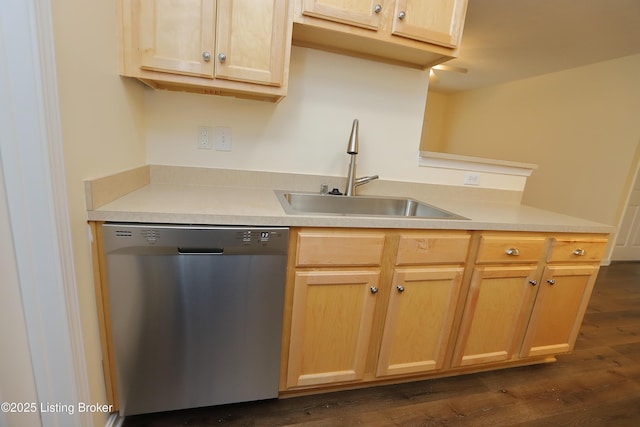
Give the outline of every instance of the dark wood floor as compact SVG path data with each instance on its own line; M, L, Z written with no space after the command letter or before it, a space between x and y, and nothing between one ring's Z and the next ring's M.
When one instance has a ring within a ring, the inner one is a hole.
M125 420L125 427L208 426L219 425L254 426L516 426L640 426L640 263L617 263L602 268L573 353L559 357L556 363L518 368L396 385L305 397L207 408L131 417Z

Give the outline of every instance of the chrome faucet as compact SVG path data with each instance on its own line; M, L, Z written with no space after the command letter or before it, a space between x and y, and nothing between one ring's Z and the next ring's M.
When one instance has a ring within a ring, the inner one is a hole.
M355 178L356 172L356 156L358 153L358 127L359 123L358 119L354 119L348 144L347 153L350 154L350 161L345 192L345 196L355 196L355 191L356 187L362 185L379 178L379 175L367 176L368 177Z

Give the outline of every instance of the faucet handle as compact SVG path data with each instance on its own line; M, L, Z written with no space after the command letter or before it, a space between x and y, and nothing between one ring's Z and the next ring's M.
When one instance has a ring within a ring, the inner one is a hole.
M371 176L366 176L358 178L356 178L355 182L358 184L364 184L369 182L373 180L379 179L379 175L373 175Z

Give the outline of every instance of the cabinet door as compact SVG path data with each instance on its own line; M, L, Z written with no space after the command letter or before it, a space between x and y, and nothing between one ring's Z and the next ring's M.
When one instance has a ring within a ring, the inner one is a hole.
M379 29L382 4L382 0L302 0L302 13L305 15L355 26L375 30Z
M376 270L320 271L296 272L293 303L287 381L287 387L316 385L359 380L363 378L372 325L380 271Z
M465 366L477 364L510 360L517 355L531 311L537 288L536 276L537 266L513 267L492 267L476 267L473 274L469 293L465 307L457 343L454 353L453 366Z
M178 2L170 0L138 0L133 2L132 18L132 25L137 25L137 29L133 27L132 32L137 39L137 45L141 69L156 71L213 78L214 63L213 59L214 51L215 18L216 0L185 0Z
M458 45L461 35L466 8L467 0L397 0L392 28L392 34L416 40L454 48Z
M282 86L284 79L284 67L287 42L285 38L288 18L288 0L218 0L218 10L215 77L219 78L277 86Z
M592 265L582 266L549 266L545 270L523 345L521 356L526 357L539 356L567 352L572 350L597 276L598 267Z
M396 269L393 277L391 294L387 313L378 363L377 376L427 372L442 368L453 321L463 273L463 267L435 267L431 268Z

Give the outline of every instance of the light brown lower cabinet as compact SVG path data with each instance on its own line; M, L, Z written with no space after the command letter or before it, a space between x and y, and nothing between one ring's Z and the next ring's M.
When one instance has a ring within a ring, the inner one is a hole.
M380 383L399 382L553 361L555 356L572 350L594 285L608 235L592 234L411 230L387 230L294 228L291 256L283 337L281 395L291 395ZM368 254L365 259L348 254ZM349 248L337 257L338 248ZM323 247L331 249L325 258Z
M497 234L483 233L479 240L479 247L468 296L464 310L452 363L453 367L475 366L495 362L523 360L558 355L572 350L593 288L606 243L606 238L582 236L551 236L501 233ZM483 265L484 261L497 264Z
M584 236L564 235L550 238L550 245L546 260L546 265L541 279L535 304L521 350L521 357L525 358L566 353L573 349L598 274L600 262L604 254L607 243L607 236Z
M537 266L509 266L505 267L483 266L474 270L455 349L452 366L465 366L493 362L507 361L518 356L522 338L527 325L536 293L535 287L531 282L535 283Z
M365 363L370 339L380 271L374 270L317 271L296 272L295 279L287 380L287 387L305 386L362 380L364 375Z
M370 344L376 303L384 296L379 287L380 270L303 271L295 273L295 279L287 378L287 387L295 387L359 381L364 381L367 355L372 351ZM430 372L443 368L463 275L463 267L396 268L392 279L376 372L377 377Z
M284 379L281 383L282 390L297 390L344 384L357 384L401 376L416 375L438 371L444 368L462 284L470 237L467 231L408 231L337 229L305 229L291 229L291 238L296 242L295 249L290 252L288 289L290 310L285 310L285 325L283 335L283 354L286 358Z
M521 352L521 357L529 357L551 355L569 352L573 349L591 294L599 268L593 265L560 265L546 267L539 287L535 305L532 312Z
M463 267L430 267L426 268L404 268L395 270L392 282L376 373L378 377L403 374L425 373L443 368L450 334L463 275Z

